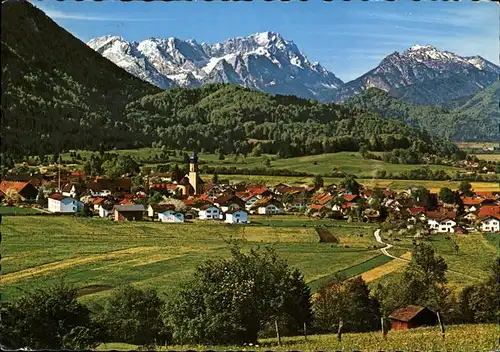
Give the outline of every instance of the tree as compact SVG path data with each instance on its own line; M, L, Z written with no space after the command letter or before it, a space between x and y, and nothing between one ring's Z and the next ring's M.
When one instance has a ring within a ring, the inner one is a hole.
M423 186L419 186L412 189L411 195L412 194L413 201L426 204L430 203L429 202L429 197L430 193L428 189Z
M151 191L149 195L148 202L151 205L159 204L163 199L163 195L159 192L155 191Z
M371 296L368 287L362 277L358 277L344 282L341 278L335 278L333 282L327 284L320 289L314 301L313 308L315 316L315 323L320 330L333 331L337 330L339 322L342 321L344 331L359 332L377 330L380 326L380 320L379 303L377 299Z
M270 168L271 166L271 162L269 158L265 158L263 161L263 163L266 168Z
M389 315L394 310L411 304L416 305L424 306L434 310L445 310L449 291L446 287L446 277L447 265L443 258L434 254L434 249L429 245L416 243L413 248L412 253L412 260L401 275L386 283L377 287L377 296L381 303L382 311L385 316Z
M314 176L313 183L315 189L318 189L324 186L324 182L323 178L319 175L315 175L317 176Z
M472 190L472 186L469 182L465 181L463 181L459 184L458 189L461 193L462 194L466 196L472 196L473 194Z
M3 303L1 309L0 331L1 329L0 340L3 345L17 349L27 347L34 349L50 349L54 350L65 349L94 349L102 339L101 329L91 318L90 311L77 301L77 290L61 283L44 290L38 290L27 293L16 301Z
M218 175L216 171L214 171L214 173L212 177L212 183L214 184L218 184Z
M42 207L46 207L48 202L42 187L41 186L38 190L38 194L36 200L38 204Z
M486 281L473 285L465 287L460 294L459 302L462 320L465 323L489 323L498 322L500 318L500 257L497 257L490 267L490 275Z
M105 327L108 338L114 341L120 341L135 344L151 344L155 342L155 338L157 342L165 341L169 335L162 320L162 312L164 308L164 303L155 291L151 289L142 290L130 285L126 285L115 290L103 308L100 318Z
M252 150L252 156L259 157L262 155L262 147L261 143L257 143Z
M450 189L446 187L440 189L439 197L444 203L449 204L454 204L456 199L456 196L454 192Z
M353 176L350 175L342 179L339 184L339 187L345 189L352 194L359 194L360 185Z
M219 153L218 160L225 160L225 156L223 152L222 151Z
M242 253L238 247L232 246L230 259L209 260L197 267L193 279L181 287L178 293L168 305L168 324L172 330L174 340L179 343L226 344L256 343L259 331L267 324L276 321L285 324L289 327L300 327L311 321L310 292L299 271L288 266L286 262L278 258L276 252L270 248L251 250L248 254Z

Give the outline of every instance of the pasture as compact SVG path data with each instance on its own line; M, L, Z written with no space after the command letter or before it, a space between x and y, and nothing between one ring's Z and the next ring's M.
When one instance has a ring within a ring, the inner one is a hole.
M142 287L153 287L166 294L176 289L181 282L189 278L195 267L207 259L221 258L229 255L229 241L235 241L245 250L264 245L270 245L293 266L299 268L308 283L355 266L380 255L370 227L339 226L328 228L340 240L340 244L319 243L319 238L313 226L268 226L261 224L243 226L205 223L167 224L152 222L126 222L120 223L94 218L24 216L20 217L4 217L2 227L2 271L3 299L10 300L22 294L24 290L36 287L41 288L62 279L80 289L82 299L96 299L108 293L110 289L124 283L133 283Z
M282 337L282 346L278 345L276 338L259 339L259 345L247 346L248 350L263 351L273 350L278 351L457 351L493 351L499 348L498 334L500 329L494 324L469 324L465 325L446 326L445 342L441 338L441 333L438 326L405 330L390 330L385 340L381 332L357 333L347 333L342 335L342 342L338 341L337 334L311 335L305 340L304 336ZM242 350L242 346L203 346L199 345L191 346L157 346L157 350ZM108 343L99 345L97 350L134 350L138 346L121 343Z
M322 175L331 174L335 168L347 174L355 174L361 178L374 178L376 170L384 170L394 174L398 174L404 171L420 167L425 165L392 164L377 160L363 159L359 152L340 152L336 153L331 153L274 160L275 155L264 155L257 157L249 155L247 157L231 155L227 155L224 160L219 160L218 155L205 153L198 153L200 164L206 164L213 167L235 167L239 169L250 169L258 167L264 167L263 160L267 158L271 160L271 169L285 169ZM116 150L109 151L121 155L128 155L138 160L143 160L155 155L160 154L160 149L156 148L142 148L138 149ZM459 168L442 165L428 165L431 170L443 170L451 174L459 170ZM86 151L77 151L83 158L90 158L90 152ZM178 163L183 159L178 156L171 156L171 163ZM63 162L69 162L71 159L68 153L61 155ZM146 164L152 166L157 164Z
M35 208L29 208L31 207L23 208L25 207L5 206L0 206L0 215L7 215L28 214L37 214L41 213L41 211Z
M234 225L198 222L181 224L167 224L155 222L124 222L118 223L98 218L26 216L3 218L2 231L2 270L3 298L9 300L21 295L24 290L36 287L43 288L62 279L80 289L81 300L98 299L120 284L132 283L142 287L152 287L167 295L176 289L182 281L189 279L195 267L207 259L228 257L230 242L237 242L244 250L270 244L291 265L300 269L313 291L337 274L347 278L365 273L374 281L401 269L398 265L391 264L391 259L381 255L380 246L373 237L373 225L327 220L318 221L306 218L286 216L265 217L253 216L249 225ZM450 241L443 235L434 236L428 241L447 262L450 270L448 277L450 284L460 287L484 279L487 274L487 265L494 259L498 246L498 235L452 235ZM330 233L340 240L338 244L320 243L315 226L327 226ZM389 251L395 255L402 255L411 249L411 238L403 238ZM455 242L461 247L459 253L455 253Z

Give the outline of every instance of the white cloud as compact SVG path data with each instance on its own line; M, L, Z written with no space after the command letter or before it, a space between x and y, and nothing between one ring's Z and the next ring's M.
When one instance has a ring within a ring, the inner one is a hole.
M68 20L91 21L104 21L127 22L139 22L162 21L168 21L173 20L168 18L136 18L128 17L112 16L108 16L88 14L75 14L67 13L62 11L50 9L42 9L48 17L54 20Z

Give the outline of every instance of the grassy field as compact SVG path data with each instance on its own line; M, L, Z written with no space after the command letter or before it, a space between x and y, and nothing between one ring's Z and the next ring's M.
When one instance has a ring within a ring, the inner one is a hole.
M37 209L33 208L27 208L17 207L11 206L13 207L7 206L0 206L0 213L1 215L20 214L37 214L42 212Z
M156 347L161 350L249 350L266 351L270 350L279 351L456 351L492 351L499 348L498 338L500 331L498 326L494 324L485 324L481 325L459 325L446 327L445 342L442 341L439 327L420 328L408 330L389 331L385 340L380 332L360 333L348 333L342 335L342 342L337 341L337 334L311 335L306 338L297 336L282 338L282 346L278 345L275 338L263 339L259 340L259 345L242 348L242 346L178 346ZM119 343L107 343L99 346L96 350L134 350L138 346Z
M374 177L377 170L384 170L396 174L419 167L424 165L410 165L392 164L377 160L363 159L358 152L339 152L316 155L274 160L275 155L263 155L259 157L248 156L245 158L241 156L237 158L233 155L226 156L224 160L219 160L217 154L199 154L200 163L214 166L235 167L239 169L246 169L259 167L263 167L263 160L267 158L271 159L271 169L285 169L316 174L331 174L334 168L346 173L356 174L360 178L370 178ZM143 148L139 149L121 150L112 151L121 155L129 155L139 160L155 155L159 154L161 150L154 148ZM443 170L452 173L460 169L451 166L433 165L429 165L430 169L435 170ZM85 151L78 152L83 158L89 158L90 153ZM62 154L62 160L67 161L71 160L68 154ZM177 160L182 159L179 157L171 157L170 160Z
M91 219L68 217L4 217L2 228L2 274L3 298L9 300L34 287L44 287L61 279L81 289L82 299L98 299L118 285L129 282L145 287L154 287L167 294L177 288L179 283L189 277L196 265L207 259L228 256L228 241L232 239L238 242L244 250L261 245L272 245L291 265L300 269L308 282L327 276L362 263L380 254L370 228L337 225L328 229L341 240L338 246L320 242L313 226L270 226L262 225L240 226L217 224L166 224L149 222L135 223L116 223L101 219Z
M436 235L430 236L426 243L433 246L437 254L443 257L448 265L448 270L447 277L451 285L455 287L462 287L471 283L483 280L488 276L488 267L499 253L499 248L500 234L494 234L485 235L481 234L470 234L466 235L452 234L448 235ZM400 242L394 242L397 248L401 248L411 250L413 237L402 237ZM458 254L455 249L455 243L460 247ZM449 236L450 240L445 238ZM385 240L390 241L386 237ZM382 233L383 238L385 233Z
M500 154L478 154L474 155L479 159L482 159L488 161L492 161L496 162L500 161Z
M486 148L497 147L499 146L499 142L457 142L458 147L462 149L469 149Z

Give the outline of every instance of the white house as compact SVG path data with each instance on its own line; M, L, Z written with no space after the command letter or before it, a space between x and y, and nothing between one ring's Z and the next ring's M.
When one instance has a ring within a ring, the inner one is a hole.
M99 214L100 217L105 218L110 217L108 216L113 216L114 212L113 207L112 205L106 205L100 204L98 208Z
M153 218L159 214L160 213L169 210L175 210L175 205L171 204L152 204L150 205L149 205L147 210L148 212L148 216L152 218Z
M481 231L486 232L500 232L500 221L497 217L489 216L481 220L480 227Z
M279 214L284 213L284 209L283 204L276 200L271 198L266 198L268 199L261 199L257 202L256 202L252 205L251 210L255 213L264 215L265 214Z
M247 223L248 221L248 213L245 211L241 209L233 209L225 213L226 216L225 221L227 223Z
M439 233L454 233L454 227L458 224L452 219L446 218L442 219L430 218L428 220L428 224L431 230L435 230Z
M217 206L208 204L201 207L198 213L198 217L203 220L212 219L219 220L221 214L220 210Z
M180 222L184 222L184 214L180 212L178 212L174 210L167 210L162 212L158 212L158 219L162 222L176 223Z
M246 199L245 200L245 207L247 210L251 208L255 202L259 200L259 199L256 195L250 197Z
M48 210L53 213L76 213L84 207L83 203L73 198L65 196L59 193L54 193L49 196L48 201Z

